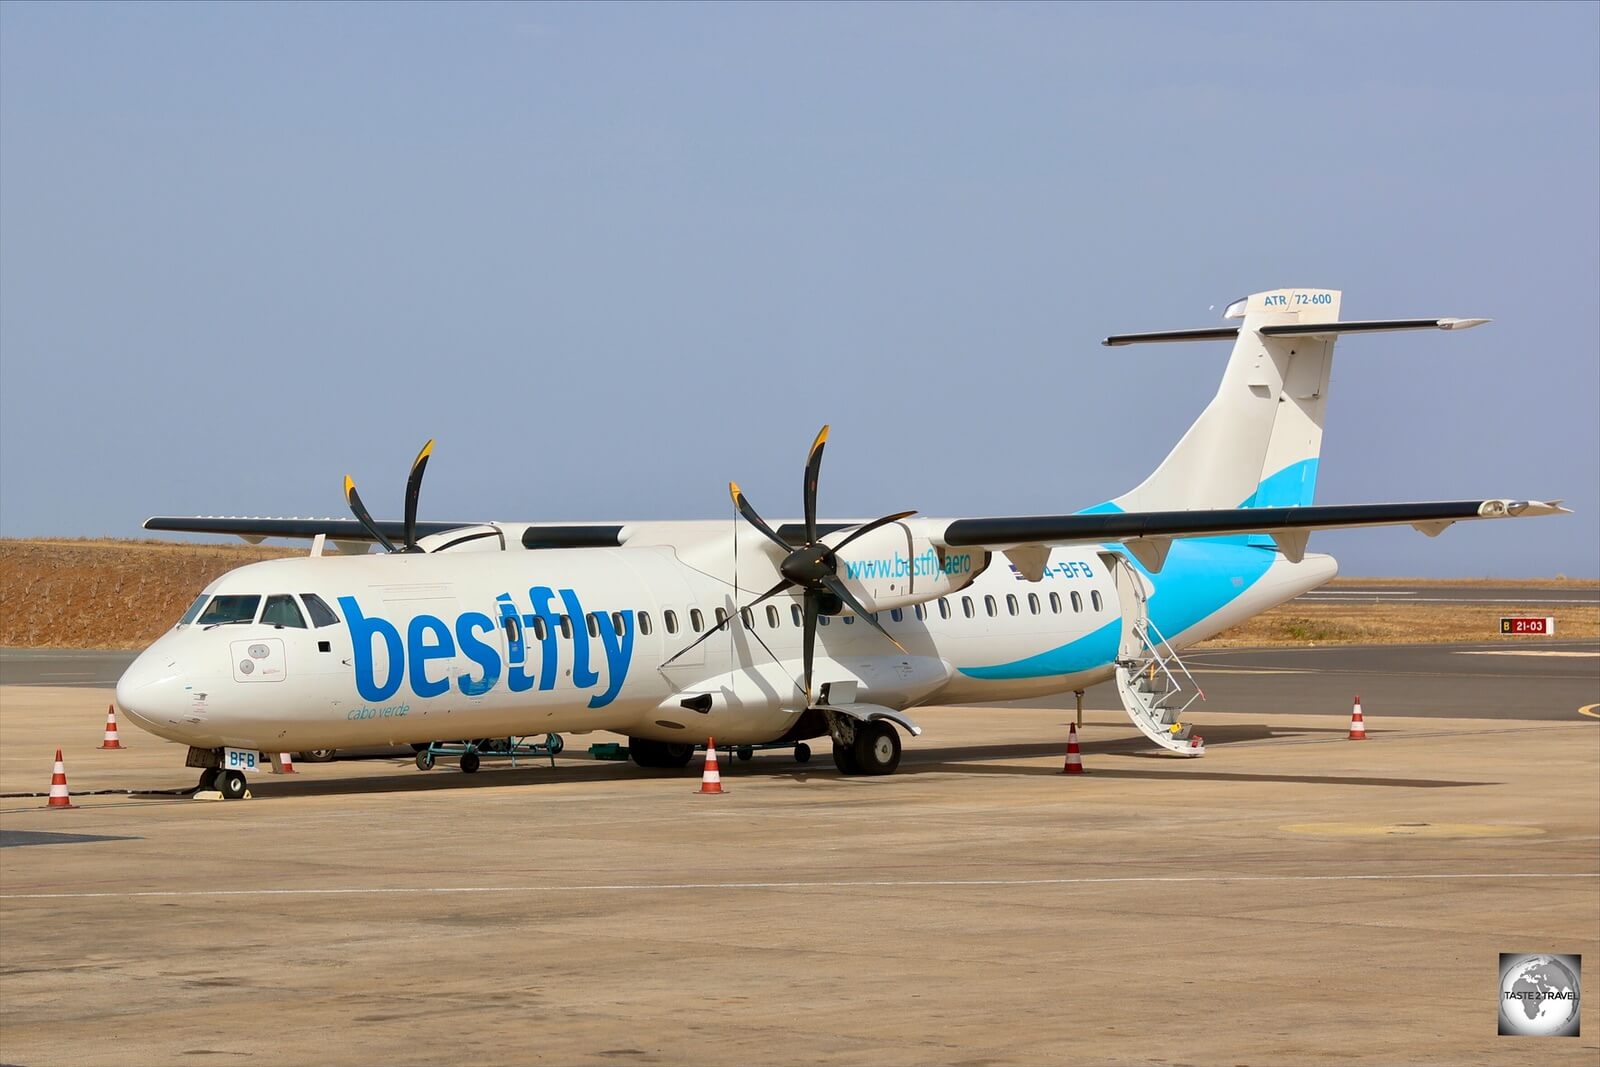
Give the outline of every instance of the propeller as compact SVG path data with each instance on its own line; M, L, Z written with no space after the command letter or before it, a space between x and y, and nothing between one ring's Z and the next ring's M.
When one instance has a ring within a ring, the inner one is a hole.
M775 596L794 589L803 590L803 688L807 706L811 703L814 653L819 615L836 613L845 605L887 638L901 653L907 652L837 576L837 552L854 541L882 527L915 515L915 510L888 515L858 527L836 546L829 546L818 536L817 513L817 493L822 455L830 428L825 425L815 438L807 458L804 480L805 541L797 546L786 541L761 517L735 482L728 483L732 501L740 515L785 553L779 565L781 580L757 598L740 607L735 614L748 610ZM667 666L729 624L735 615L731 614L662 664Z
M416 536L417 513L422 477L435 442L431 438L423 447L412 464L405 491L404 544L398 547L379 527L362 501L352 478L346 474L344 481L344 493L351 511L367 532L389 553L414 553L426 551L418 546Z

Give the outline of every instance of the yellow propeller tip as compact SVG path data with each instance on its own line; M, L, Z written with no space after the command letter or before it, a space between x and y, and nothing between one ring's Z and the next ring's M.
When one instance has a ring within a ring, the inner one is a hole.
M346 475L344 478L344 492L347 497L355 488L352 476Z
M825 424L821 429L815 439L812 448L813 451L825 444L828 438L830 426Z
M731 496L736 502L741 495L741 491L736 482L730 481L729 488Z
M414 462L414 466L430 456L435 443L434 439L429 439L423 447Z

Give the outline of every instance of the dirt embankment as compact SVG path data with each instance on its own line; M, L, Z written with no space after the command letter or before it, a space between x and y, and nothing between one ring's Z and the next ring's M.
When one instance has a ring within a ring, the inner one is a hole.
M226 571L252 562L304 553L303 548L151 541L42 539L0 541L0 645L15 647L138 648L149 644L179 618L201 588ZM1559 636L1600 636L1600 608L1432 603L1411 604L1375 600L1370 603L1292 601L1205 642L1211 646L1406 643L1496 640L1500 615L1556 615ZM1427 583L1460 586L1600 589L1600 583L1588 580L1542 579L1486 579ZM1373 579L1337 579L1330 587L1373 584ZM1410 579L1386 579L1385 584L1400 586L1424 584Z
M86 648L138 648L147 645L175 623L204 586L228 570L262 560L298 554L304 550L239 545L107 540L0 540L0 645L11 647Z

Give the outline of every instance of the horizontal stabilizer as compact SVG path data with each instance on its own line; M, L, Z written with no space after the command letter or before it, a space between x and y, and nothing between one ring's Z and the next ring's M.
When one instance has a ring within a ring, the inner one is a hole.
M1430 329L1451 330L1467 329L1490 322L1489 318L1432 318L1262 325L1257 331L1264 336L1294 336L1329 337L1340 334L1372 333ZM1223 340L1237 339L1240 327L1219 327L1112 335L1102 340L1104 346L1119 346L1140 343Z

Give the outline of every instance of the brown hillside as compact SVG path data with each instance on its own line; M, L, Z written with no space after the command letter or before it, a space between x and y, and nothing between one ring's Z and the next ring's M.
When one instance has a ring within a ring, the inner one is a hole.
M0 540L0 645L29 647L138 648L148 644L177 621L204 585L230 569L261 560L299 554L303 549L142 541L64 540Z

